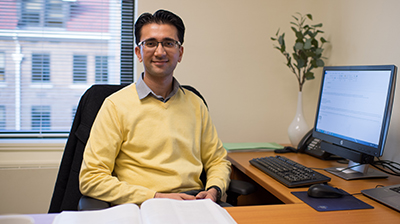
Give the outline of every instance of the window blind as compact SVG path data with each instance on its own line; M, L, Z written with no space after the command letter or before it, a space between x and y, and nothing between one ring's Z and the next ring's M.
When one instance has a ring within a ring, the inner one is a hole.
M70 129L81 96L92 84L125 84L133 82L133 48L134 0L1 0L0 5L0 138L19 137L54 137L67 136Z

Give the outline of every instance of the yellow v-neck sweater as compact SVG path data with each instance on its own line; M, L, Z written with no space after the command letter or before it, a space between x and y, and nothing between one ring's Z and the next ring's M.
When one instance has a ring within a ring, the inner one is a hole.
M169 193L174 193L217 186L224 192L229 184L230 162L225 159L227 154L218 136L216 130L210 118L207 108L199 97L190 91L179 90L170 100L164 103L152 97L147 97L141 100L138 97L135 83L113 94L105 100L94 122L89 139L86 146L80 174L80 189L82 194L115 204L132 203L140 204L149 198L153 198L156 192ZM204 187L199 178L203 168L207 171L207 183Z

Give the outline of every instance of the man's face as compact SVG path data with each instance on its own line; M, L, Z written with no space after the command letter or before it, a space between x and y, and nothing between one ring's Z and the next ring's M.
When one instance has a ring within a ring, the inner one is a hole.
M183 46L178 46L173 48L169 48L163 47L161 43L154 48L149 48L144 45L139 46L135 47L135 52L140 62L143 62L145 75L161 78L162 77L172 76L177 63L181 61L183 53ZM177 31L176 27L172 25L166 24L160 24L152 23L143 26L141 30L141 34L140 41L151 40L156 40L157 42L161 42L167 40L178 40Z

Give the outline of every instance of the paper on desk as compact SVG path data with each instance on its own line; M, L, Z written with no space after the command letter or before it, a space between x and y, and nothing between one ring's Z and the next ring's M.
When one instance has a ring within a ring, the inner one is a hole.
M117 206L106 209L90 211L64 211L57 215L52 224L75 224L98 223L103 224L107 223L130 224L142 224L139 208L136 204L125 204Z
M89 223L104 224L109 224L113 223L122 224L199 224L209 223L216 224L236 224L236 222L227 211L209 199L179 201L177 200L161 198L152 198L142 203L140 208L135 204L124 204L105 209L92 211L64 211L57 215L52 224L85 224Z
M271 151L277 149L282 149L285 147L281 145L276 143L223 143L224 148L229 151Z

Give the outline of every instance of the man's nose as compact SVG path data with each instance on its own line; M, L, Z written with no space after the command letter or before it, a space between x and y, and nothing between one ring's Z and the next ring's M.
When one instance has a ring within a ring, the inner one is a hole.
M166 52L162 43L163 42L158 42L155 50L155 54L158 55L164 55Z

